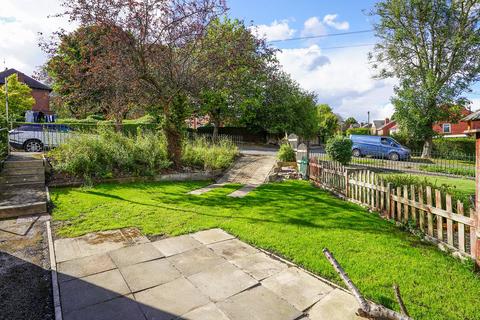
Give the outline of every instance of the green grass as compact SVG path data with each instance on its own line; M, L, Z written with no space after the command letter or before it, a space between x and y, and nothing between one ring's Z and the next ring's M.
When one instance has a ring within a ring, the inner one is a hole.
M365 296L389 307L398 310L391 287L395 283L399 284L406 304L414 319L480 319L480 277L472 271L472 264L464 264L384 220L355 205L336 198L301 181L291 181L263 185L241 200L225 196L239 187L234 185L228 185L200 196L186 195L188 191L204 186L208 182L120 184L105 184L90 188L52 189L52 199L55 205L53 216L57 226L56 233L62 236L78 236L89 232L127 227L137 227L148 235L164 234L173 236L215 227L219 227L252 244L279 254L317 274L338 283L342 283L321 252L324 247L329 248Z
M475 180L459 178L448 177L440 176L422 175L414 174L407 174L409 173L402 174L392 173L394 174L387 173L389 174L381 174L381 176L395 175L402 176L412 176L424 179L424 178L436 185L443 185L441 184L447 185L453 187L458 191L466 195L475 195Z

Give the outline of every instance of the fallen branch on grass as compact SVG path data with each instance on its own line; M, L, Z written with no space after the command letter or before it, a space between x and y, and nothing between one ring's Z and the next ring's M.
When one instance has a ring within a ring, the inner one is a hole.
M358 289L346 273L327 248L323 248L323 252L328 261L331 263L334 268L346 285L350 291L356 299L360 306L358 313L363 316L375 319L377 318L381 319L398 320L414 320L408 316L408 313L402 314L395 311L389 309L381 305L376 304L368 301L363 297ZM399 299L402 301L403 308L406 308L403 304L403 300Z

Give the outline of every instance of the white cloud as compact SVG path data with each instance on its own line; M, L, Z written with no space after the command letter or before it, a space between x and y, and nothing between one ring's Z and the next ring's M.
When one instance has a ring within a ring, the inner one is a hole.
M3 62L5 58L7 68L14 68L27 74L32 74L34 70L45 62L46 56L38 46L39 32L47 36L61 28L72 30L75 26L68 22L66 18L48 18L49 15L55 14L63 12L58 0L44 0L40 1L30 0L2 0L2 14L0 14L0 69L3 69Z
M331 105L334 111L344 117L353 116L360 121L365 121L367 117L367 111L370 111L371 119L376 118L380 119L391 116L393 109L389 101L393 91L394 80L374 80L367 58L368 49L362 48L352 48L330 51L325 55L318 45L312 45L308 48L286 49L278 53L278 57L286 72L290 73L294 79L298 81L303 88L316 92L318 96L319 103L327 103ZM317 61L323 61L323 63L314 63Z
M340 30L348 30L349 28L349 23L346 21L340 22L336 21L338 16L337 14L326 14L323 19L323 23L335 29Z
M290 29L288 20L283 20L279 21L275 20L269 25L264 24L253 27L251 29L254 34L259 37L266 38L268 41L281 40L291 38L295 33L297 31L291 28Z
M322 22L318 17L309 17L304 23L304 27L302 31L302 36L312 36L323 35L327 34L325 26Z

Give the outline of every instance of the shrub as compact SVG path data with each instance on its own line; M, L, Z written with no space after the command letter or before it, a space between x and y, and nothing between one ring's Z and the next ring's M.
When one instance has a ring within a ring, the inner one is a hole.
M295 152L289 143L282 143L278 152L278 157L280 161L287 162L292 162L296 161L296 157Z
M352 141L348 138L340 136L336 136L328 140L326 147L326 151L329 156L332 160L337 161L344 165L351 161L352 153Z
M368 128L348 128L346 132L347 136L354 135L370 135L370 129Z
M423 165L419 167L421 171L431 172L442 173L456 175L462 176L475 177L475 168L473 167L448 167L437 165Z
M79 134L59 146L48 153L48 155L52 160L52 164L55 170L79 177L89 180L97 178L126 175L152 175L161 171L169 167L171 163L168 159L166 149L166 142L163 135L155 133L147 133L134 136L128 136L109 130L100 130L98 134Z
M203 138L199 138L194 140L187 140L184 144L183 148L182 161L183 165L186 166L208 170L224 169L228 167L232 164L239 152L237 146L229 140L225 139L221 139L214 143L209 142Z
M445 158L454 159L463 159L467 155L475 155L475 138L437 138L433 140L433 150L435 154L441 155Z

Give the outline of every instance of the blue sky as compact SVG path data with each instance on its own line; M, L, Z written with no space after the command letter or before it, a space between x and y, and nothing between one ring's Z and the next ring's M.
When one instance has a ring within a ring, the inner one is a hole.
M284 69L305 89L313 91L317 94L319 103L329 103L338 114L344 117L353 116L360 121L366 121L368 110L371 114L371 118L380 119L391 116L393 109L390 100L396 79L375 80L367 58L371 46L348 47L375 43L374 33L355 34L355 35L328 37L312 40L306 40L271 43L280 50L277 56ZM227 0L227 4L230 9L229 16L242 19L248 24L253 23L255 32L272 40L315 35L329 35L337 33L371 29L371 17L365 13L373 8L375 1L359 0ZM46 17L61 11L59 0L1 0L0 13L0 62L3 69L3 59L8 66L30 74L46 61L46 56L38 47L38 32L47 35L60 28L71 30L75 27L64 19ZM480 94L468 96L474 102L473 109L480 109ZM346 46L348 48L331 49L331 47ZM480 85L473 89L480 93Z

